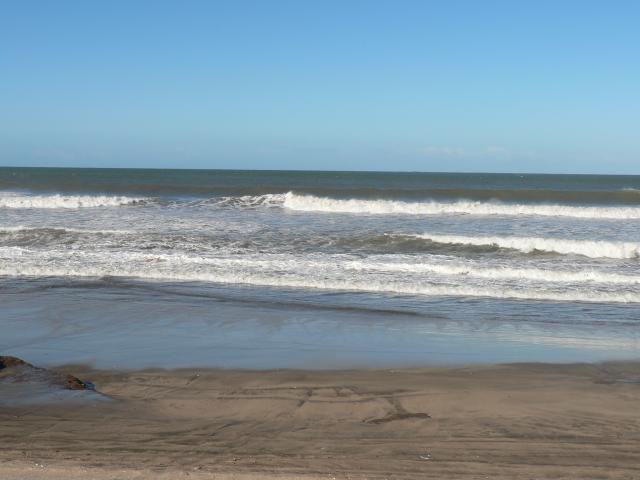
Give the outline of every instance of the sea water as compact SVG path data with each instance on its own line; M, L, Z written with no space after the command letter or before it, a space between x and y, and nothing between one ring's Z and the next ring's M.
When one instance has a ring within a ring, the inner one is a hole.
M4 168L0 168L0 352L23 355L45 363L92 362L99 366L214 366L256 368L295 367L312 368L516 361L577 361L640 357L640 176L617 176L343 172Z

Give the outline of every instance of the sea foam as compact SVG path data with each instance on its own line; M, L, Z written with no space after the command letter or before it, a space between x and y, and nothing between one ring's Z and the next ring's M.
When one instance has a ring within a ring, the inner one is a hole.
M0 275L31 276L112 277L134 277L143 279L167 281L207 282L288 288L307 288L327 290L353 291L431 296L458 296L557 301L565 301L629 303L640 303L640 295L635 292L561 291L550 291L537 288L521 288L485 287L458 285L412 284L404 282L361 280L352 280L311 277L289 277L277 275L249 274L242 272L211 272L165 271L161 269L153 268L131 272L123 268L114 269L95 267L76 269L70 266L46 267L25 266L21 268L3 268Z
M123 196L63 195L59 194L47 195L25 195L4 192L0 194L0 208L27 209L70 209L104 207L110 207L126 205L131 205L144 202L145 198L138 198Z
M484 268L480 266L401 264L391 265L379 262L380 258L364 262L352 259L342 259L331 256L326 258L309 260L294 256L273 255L249 258L209 258L187 255L148 254L139 252L111 254L107 252L75 252L71 255L64 251L41 252L0 248L0 275L22 276L95 277L127 277L165 281L207 282L288 288L297 288L427 296L461 296L561 301L640 303L640 293L634 285L638 285L638 278L603 272L556 271L537 269L516 269ZM501 282L515 277L531 281L515 284ZM451 275L469 275L464 282L450 278ZM395 269L400 269L404 275L388 275ZM352 270L365 270L364 275ZM481 277L473 282L470 277ZM483 277L494 281L482 281ZM436 276L423 274L433 272ZM621 283L628 283L623 289Z
M518 250L525 253L530 253L534 251L542 251L563 254L573 254L586 256L592 258L605 258L628 259L640 257L640 243L632 242L619 242L599 240L577 240L535 237L483 236L441 235L427 233L412 236L438 243L483 246L496 246L502 248Z
M413 273L431 273L439 275L482 278L492 280L521 280L551 283L613 283L633 285L640 285L640 276L628 275L606 272L593 268L568 270L536 268L522 268L503 266L493 266L459 263L422 263L416 260L412 263L402 262L393 263L389 262L371 262L358 260L345 263L345 268L350 269L366 271Z
M383 215L395 214L416 215L463 214L487 216L488 215L513 216L553 216L604 219L640 219L640 207L607 207L575 206L555 204L512 204L493 202L470 201L462 200L450 203L433 201L412 202L389 200L340 199L308 195L301 195L291 192L284 194L283 207L299 211Z

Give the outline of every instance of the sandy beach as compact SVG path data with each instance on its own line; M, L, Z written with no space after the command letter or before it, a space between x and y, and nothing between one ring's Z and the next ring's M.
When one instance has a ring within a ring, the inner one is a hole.
M72 365L59 370L92 382L111 400L67 405L35 405L0 408L0 477L7 480L29 479L264 478L518 478L632 479L640 477L640 363L616 363L564 365L536 364L382 370L319 371L276 370L254 371L195 369L124 372L92 370Z

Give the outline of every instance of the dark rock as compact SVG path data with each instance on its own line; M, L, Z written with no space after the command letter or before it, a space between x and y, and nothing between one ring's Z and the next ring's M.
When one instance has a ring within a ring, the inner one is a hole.
M95 386L92 383L83 381L72 375L68 374L64 374L35 366L16 357L8 356L0 356L0 380L5 380L22 383L37 381L44 382L70 390L95 390Z
M95 388L93 383L83 381L74 376L68 374L64 378L63 386L67 389L72 390L94 390Z
M7 368L22 366L27 366L32 367L34 366L16 357L8 356L0 356L0 370Z

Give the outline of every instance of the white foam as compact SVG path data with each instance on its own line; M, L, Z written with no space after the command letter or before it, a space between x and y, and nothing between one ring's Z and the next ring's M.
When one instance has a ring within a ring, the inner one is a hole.
M3 271L0 274L19 276L29 276L114 277L133 277L169 281L192 281L297 288L305 288L382 293L406 294L428 296L462 296L543 300L618 303L640 303L640 294L632 292L611 293L613 292L548 291L532 289L500 288L479 288L460 285L424 285L393 282L355 281L348 281L340 279L302 278L292 278L228 272L205 273L185 272L168 272L149 269L145 271L128 272L120 268L115 270L98 268L77 270L70 268L39 268L23 268L19 273Z
M104 207L110 207L135 204L144 201L144 198L138 198L122 196L114 196L62 195L58 194L50 195L25 195L9 192L2 192L0 195L0 208L25 209L70 209Z
M320 260L310 260L284 255L263 255L259 258L218 258L196 257L185 255L169 255L135 254L137 258L146 261L163 261L214 266L227 269L259 268L263 270L284 271L300 270L305 271L326 271L337 270L370 272L415 274L430 273L437 275L471 277L495 280L523 280L539 282L564 283L614 283L626 285L640 285L640 276L616 274L595 269L575 269L571 270L531 268L516 268L504 266L495 267L470 263L453 262L439 258L439 263L424 262L414 258L401 257L401 261L388 261L389 257L396 258L400 256L375 256L362 260L354 260L338 255Z
M411 215L428 215L457 214L515 216L557 216L583 218L610 219L640 219L640 207L586 207L563 205L541 204L509 204L493 202L461 201L447 203L434 201L410 202L387 200L340 199L307 195L301 195L290 192L284 195L283 206L288 209L300 211L342 213L354 213L378 215L400 214Z
M0 232L7 233L19 232L27 229L30 228L22 225L17 225L19 226L0 226Z
M578 240L532 237L471 236L426 234L414 236L439 243L472 245L477 246L494 246L517 250L527 253L535 251L543 251L564 254L575 254L595 258L605 258L628 259L640 257L640 243L632 242L620 242L596 240Z
M605 275L599 278L597 273L563 272L566 282L583 282L579 283L560 283L560 276L551 281L556 272L530 269L484 269L480 266L467 266L464 273L459 266L435 266L408 263L395 265L405 274L393 275L393 268L386 264L360 264L353 257L331 256L311 260L289 255L272 255L264 257L236 258L211 258L182 255L158 255L135 252L107 252L52 251L42 252L21 250L20 253L0 247L0 274L14 276L105 277L130 277L168 281L192 281L279 287L371 292L428 296L458 296L589 302L625 302L640 303L640 291L632 285L623 286L619 283L639 284L637 277L624 279ZM612 285L587 285L586 282L605 282L617 279ZM435 272L437 276L420 274L420 269ZM464 281L450 275L465 275ZM514 278L525 281L506 281ZM352 272L359 268L365 272Z
M640 284L640 276L615 274L594 269L569 270L532 268L492 267L471 264L451 263L432 264L428 263L373 263L362 261L345 262L345 268L349 269L388 272L421 273L432 273L442 275L470 277L481 278L493 280L523 280L540 282L563 283L613 283L631 285Z
M194 202L192 205L213 205L221 207L252 208L281 206L285 199L285 194L264 194L254 196L250 195L238 196L215 197L207 200Z
M85 234L120 234L122 235L136 233L132 230L121 230L105 229L101 230L97 229L90 229L54 226L26 226L22 225L16 226L0 226L0 233L23 233L36 232L44 230L53 230L63 232L69 232Z
M12 260L18 257L20 257L24 254L28 254L29 251L21 247L13 246L8 247L0 247L0 260L5 260L7 259Z

